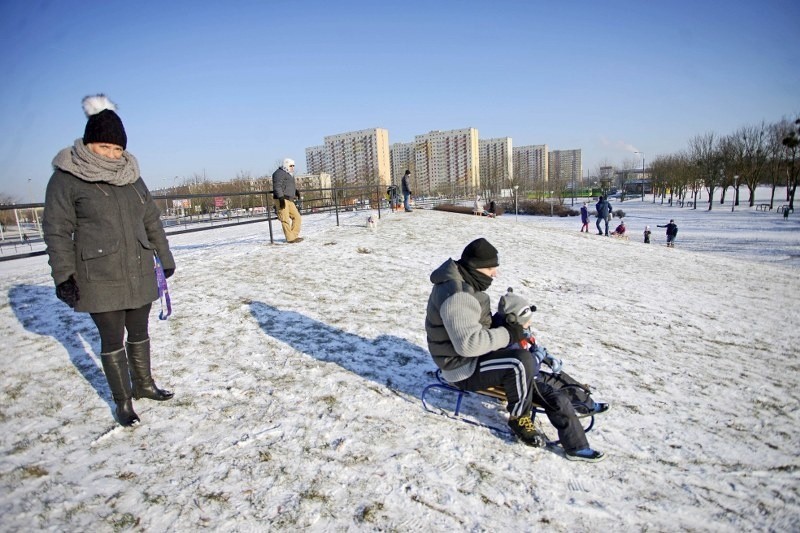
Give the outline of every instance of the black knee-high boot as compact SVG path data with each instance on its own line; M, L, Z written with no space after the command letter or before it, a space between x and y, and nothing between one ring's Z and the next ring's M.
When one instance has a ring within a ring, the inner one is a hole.
M150 338L143 341L131 343L127 342L126 347L131 369L131 373L133 389L133 396L135 399L146 398L159 401L163 401L171 399L174 395L171 391L159 389L156 385L151 375L150 356Z
M108 353L101 353L101 361L116 407L116 414L118 422L124 426L131 426L139 422L139 418L134 411L132 404L132 389L127 358L124 348L114 352Z

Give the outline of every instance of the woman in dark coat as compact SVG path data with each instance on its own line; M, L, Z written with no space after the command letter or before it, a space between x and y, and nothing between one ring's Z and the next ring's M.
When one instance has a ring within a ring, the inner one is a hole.
M154 255L160 258L166 278L174 273L175 265L160 219L160 213L140 175L137 160L126 150L127 136L114 104L103 95L84 97L83 107L88 119L83 138L59 152L53 160L54 172L47 186L43 222L44 238L58 298L78 312L88 312L96 325L101 339L101 362L111 390L119 423L127 427L138 423L139 419L133 408L132 399L146 398L161 401L171 399L174 393L157 388L151 375L148 324L152 302L159 297L154 265Z

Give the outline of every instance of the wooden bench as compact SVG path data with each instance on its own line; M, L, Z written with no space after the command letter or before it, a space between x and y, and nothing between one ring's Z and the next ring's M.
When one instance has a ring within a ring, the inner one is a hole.
M763 211L771 209L770 206L770 204L766 203L762 203L757 205L757 209Z
M785 212L786 211L793 212L793 209L790 209L789 205L783 205L779 207L778 207L776 211L779 214L781 214Z

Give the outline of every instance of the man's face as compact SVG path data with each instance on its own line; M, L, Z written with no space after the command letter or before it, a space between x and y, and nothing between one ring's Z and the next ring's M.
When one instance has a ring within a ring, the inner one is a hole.
M477 271L482 273L492 278L496 278L498 274L498 267L487 267L483 268L476 268Z

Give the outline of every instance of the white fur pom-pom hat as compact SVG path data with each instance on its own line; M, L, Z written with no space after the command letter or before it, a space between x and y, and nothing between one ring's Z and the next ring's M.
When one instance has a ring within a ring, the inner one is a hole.
M127 146L127 136L122 122L116 112L117 106L104 94L85 96L82 102L83 109L88 119L83 138L84 144L95 143L107 143L121 146L124 150Z

